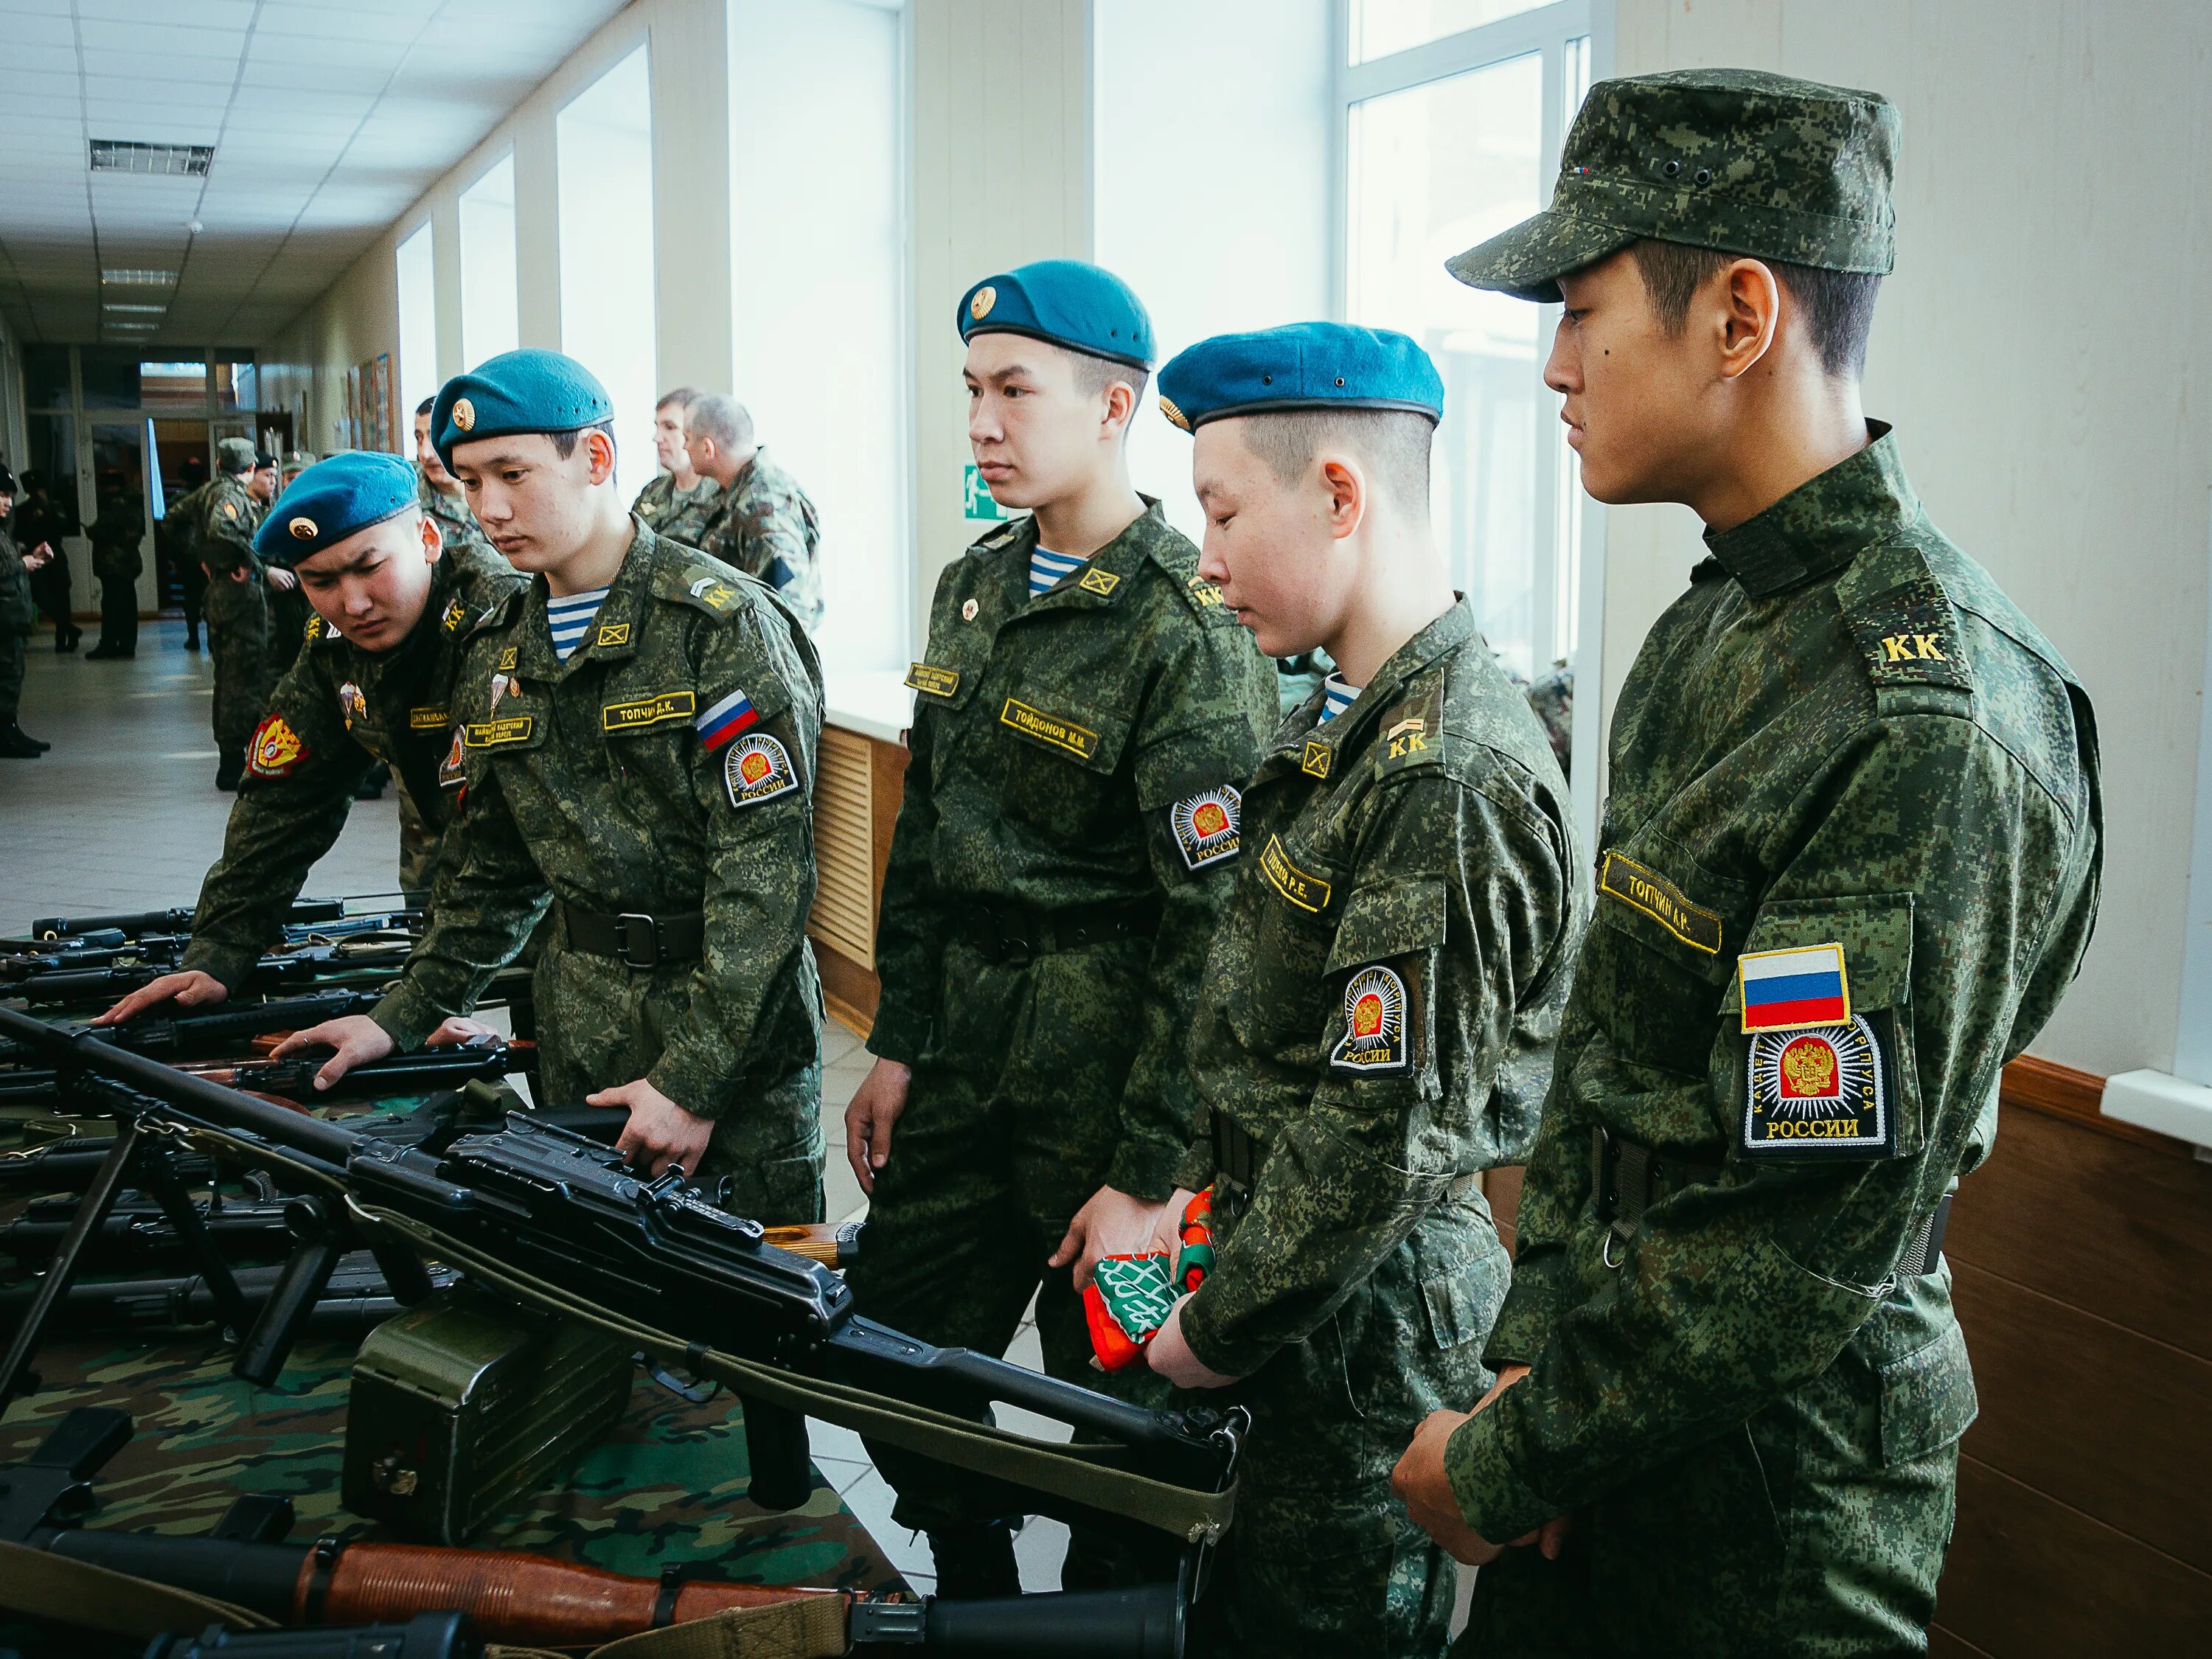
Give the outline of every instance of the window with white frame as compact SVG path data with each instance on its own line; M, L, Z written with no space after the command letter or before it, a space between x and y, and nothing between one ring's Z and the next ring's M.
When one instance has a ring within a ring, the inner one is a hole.
M1583 618L1586 502L1542 368L1559 310L1467 288L1447 274L1444 260L1538 211L1548 201L1564 135L1589 86L1592 66L1590 0L1351 0L1337 77L1343 123L1344 313L1352 322L1407 332L1429 350L1446 385L1445 412L1436 449L1431 511L1455 586L1467 592L1486 640L1514 672L1534 678L1559 659L1577 659Z
M425 398L434 397L441 383L437 370L435 270L431 224L428 221L399 243L395 254L399 337L399 406L393 413L401 437L411 434L412 412ZM403 449L411 453L411 445L403 444Z
M519 343L519 327L514 159L511 154L484 173L459 198L462 285L462 336L465 366L472 368L492 356L514 349Z
M591 370L605 386L615 408L617 488L626 501L653 477L656 465L653 445L657 356L650 68L647 46L641 45L562 109L556 121L562 349Z

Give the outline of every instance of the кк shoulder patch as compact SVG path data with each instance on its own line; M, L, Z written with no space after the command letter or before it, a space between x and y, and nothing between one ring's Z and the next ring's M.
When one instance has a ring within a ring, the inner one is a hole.
M724 764L726 787L732 807L750 806L791 792L798 787L795 772L784 745L773 736L762 732L744 738L731 746Z
M1861 1159L1888 1157L1894 1150L1894 1131L1879 1042L1866 1018L1856 1017L1841 1027L1761 1030L1748 1042L1748 1089L1740 1147L1747 1155Z
M735 612L742 604L735 586L715 572L696 567L687 567L676 580L684 597L698 608L717 617L726 617Z
M1194 872L1237 855L1241 848L1241 793L1234 786L1222 785L1177 799L1170 809L1171 826L1188 868Z
M1917 574L1866 599L1854 601L1846 606L1847 619L1867 660L1869 676L1876 685L1928 684L1972 691L1974 684L1958 639L1957 616L1942 586L1931 574Z
M1404 981L1393 969L1378 964L1365 967L1352 975L1345 989L1345 1031L1331 1052L1329 1064L1334 1067L1366 1073L1401 1072L1407 1069L1409 1049L1407 1033L1407 998Z

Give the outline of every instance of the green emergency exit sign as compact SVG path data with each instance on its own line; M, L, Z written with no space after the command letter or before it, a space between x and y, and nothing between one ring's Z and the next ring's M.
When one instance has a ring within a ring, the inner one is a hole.
M964 467L963 494L964 517L969 520L1000 521L1013 516L997 503L985 485L977 465L971 463Z

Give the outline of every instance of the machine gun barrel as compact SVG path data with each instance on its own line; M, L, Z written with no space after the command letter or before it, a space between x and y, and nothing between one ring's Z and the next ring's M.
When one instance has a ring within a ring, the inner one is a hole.
M30 927L33 939L53 939L105 930L116 930L131 937L148 932L185 933L191 928L195 912L188 907L103 915L58 916L34 919ZM303 898L294 901L285 919L293 924L343 921L347 914L345 899Z
M222 1322L216 1295L204 1276L195 1276L76 1284L54 1316L58 1326L82 1332L216 1325ZM404 1310L368 1253L354 1252L343 1257L314 1305L309 1322L312 1329L363 1331ZM282 1269L273 1267L235 1268L234 1276L246 1310L257 1314L274 1290ZM35 1296L36 1286L24 1284L0 1292L0 1328L21 1317ZM449 1271L434 1271L432 1283L441 1287L454 1277Z

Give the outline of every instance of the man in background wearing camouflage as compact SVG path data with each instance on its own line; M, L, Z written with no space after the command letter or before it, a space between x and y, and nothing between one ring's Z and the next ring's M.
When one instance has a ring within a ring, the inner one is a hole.
M206 875L180 968L124 999L100 1022L127 1020L170 1000L195 1007L224 1000L275 939L312 866L337 840L360 778L374 763L392 766L406 794L428 803L434 832L441 833L453 816L453 794L440 788L439 775L456 741L450 715L465 629L524 584L496 552L466 542L447 543L416 500L415 471L401 458L370 452L346 452L305 470L257 535L257 551L265 564L293 569L314 611L304 647L273 692L251 746L246 773L229 817L222 856Z
M661 469L635 499L630 511L662 538L692 546L702 546L702 537L720 493L720 484L695 471L688 451L688 412L702 394L690 387L681 387L665 393L655 407L654 449Z
M687 449L696 471L718 486L720 493L699 532L699 547L727 564L769 584L812 633L818 628L823 607L818 560L820 533L817 509L790 475L774 464L755 441L753 422L744 406L716 394L695 398L686 415Z
M851 1274L860 1308L927 1340L1001 1353L1033 1295L1046 1370L1097 1387L1080 1298L1048 1263L1140 1246L1195 1126L1180 1060L1200 969L1237 853L1235 797L1275 718L1274 672L1198 573L1196 551L1130 483L1124 441L1152 356L1150 319L1127 285L1096 266L1047 260L977 283L961 301L972 447L994 499L1035 513L991 532L941 575L925 655L906 682L917 691L906 783L882 900L877 951L883 991L869 1046L878 1060L847 1110L848 1158L872 1198L867 1247ZM1008 1516L978 1515L945 1493L941 1471L876 1446L877 1464L898 1489L897 1517L929 1532L940 1594L971 1595L1018 1591ZM1071 1583L1101 1571L1101 1552L1079 1535L1070 1553Z
M31 586L31 576L43 566L51 551L42 545L26 553L13 540L7 528L17 493L16 480L4 467L0 467L0 758L35 758L52 746L23 732L18 722L20 699L27 665L27 643L35 630L38 613Z
M459 793L427 934L374 1016L329 1023L293 1040L337 1047L319 1076L325 1085L359 1061L418 1045L472 1002L553 904L533 984L541 1034L540 1100L629 1109L619 1146L637 1164L726 1179L732 1208L772 1224L821 1218L820 986L804 926L816 890L811 798L821 715L821 669L802 627L763 586L637 526L616 495L612 407L600 383L570 357L527 349L493 358L443 387L431 416L439 448L499 551L534 577L470 633L453 709L457 732L441 781Z
M415 459L418 480L418 501L425 514L433 518L448 546L462 543L488 555L494 550L468 505L461 483L447 470L430 439L430 417L435 398L423 398L415 411L412 428Z
M1595 498L1684 502L1704 519L1710 558L1645 640L1614 714L1597 907L1559 1042L1556 1079L1519 1207L1516 1277L1489 1350L1502 1379L1470 1416L1443 1411L1421 1427L1396 1475L1414 1518L1480 1573L1464 1651L1474 1655L1877 1656L1922 1651L1952 1522L1958 1439L1975 1415L1974 1388L1939 1245L1951 1187L1989 1154L2001 1067L2042 1027L2078 967L2097 908L2102 821L2092 709L2052 646L1921 507L1887 427L1863 416L1858 387L1879 277L1892 267L1895 109L1877 95L1743 70L1693 70L1598 84L1573 126L1551 209L1450 262L1463 282L1565 307L1547 370Z
M264 559L264 581L269 590L270 622L267 672L272 683L293 663L305 638L311 608L299 590L295 573L282 564L270 564ZM283 470L277 456L260 450L248 489L259 507L264 523L283 486Z
M216 787L235 790L244 770L246 745L274 680L268 665L269 605L262 567L252 549L252 535L260 520L260 507L248 489L258 457L250 441L228 436L217 444L217 471L200 501L191 553L208 575L204 605L215 674L212 725L219 757Z
M87 659L134 659L139 622L137 582L143 567L142 546L145 526L143 498L137 490L112 486L87 534L92 544L92 569L100 583L101 632L96 647L87 653Z
M1426 353L1403 334L1311 323L1201 341L1163 369L1162 409L1194 434L1194 480L1208 525L1200 571L1271 657L1323 648L1336 665L1323 690L1285 721L1243 793L1244 856L1206 963L1188 1051L1205 1122L1165 1211L1158 1248L1170 1250L1189 1190L1211 1186L1217 1262L1146 1349L1152 1369L1185 1388L1215 1389L1252 1410L1224 1608L1233 1632L1200 1650L1268 1656L1433 1656L1445 1644L1458 1576L1447 1555L1409 1525L1388 1483L1402 1442L1428 1413L1488 1385L1482 1347L1510 1273L1480 1186L1480 1171L1524 1160L1535 1132L1584 906L1566 787L1539 724L1454 592L1430 526L1429 460L1444 389Z

